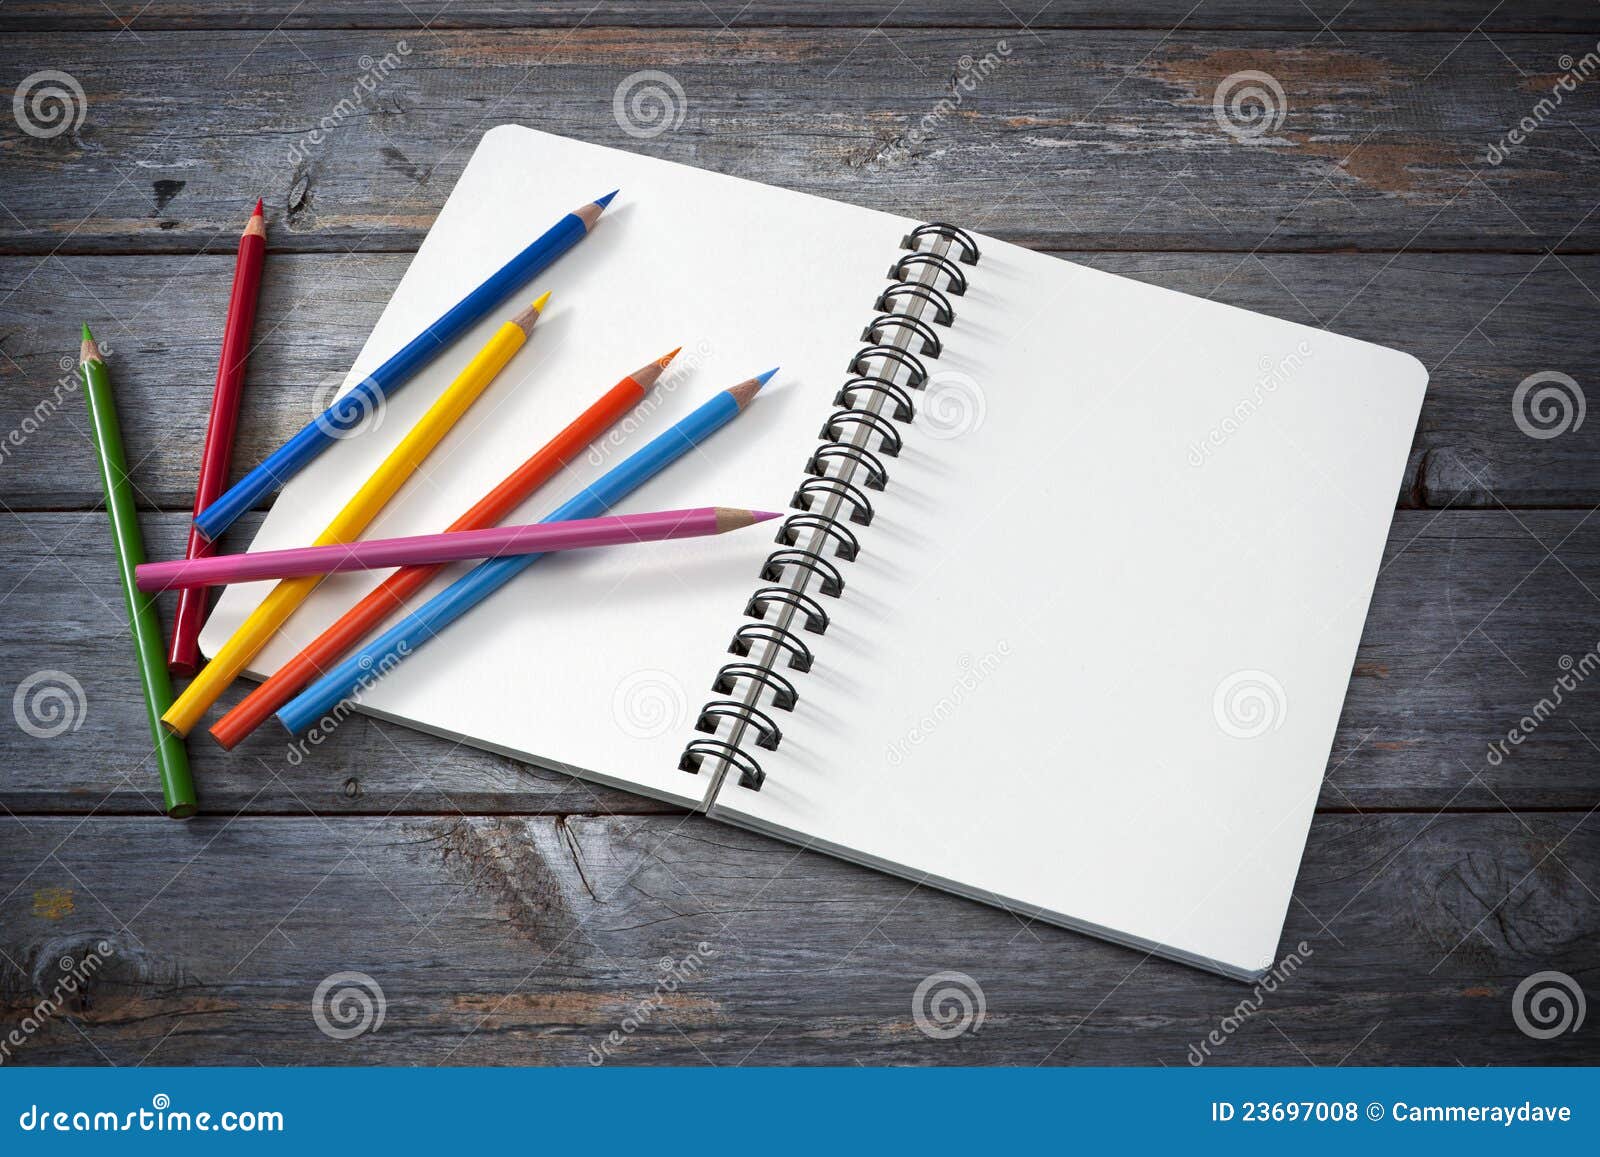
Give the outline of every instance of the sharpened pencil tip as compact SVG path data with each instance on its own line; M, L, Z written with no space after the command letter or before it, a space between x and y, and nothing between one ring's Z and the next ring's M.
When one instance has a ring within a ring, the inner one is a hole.
M647 364L629 376L641 390L648 390L657 382L664 372L667 366L682 348L678 347L669 353Z
M758 511L752 511L753 518L755 522L762 522L778 518L782 516L780 512Z
M741 413L761 389L764 384L766 378L771 376L771 371L766 375L750 378L730 388L725 392L731 395Z
M760 385L765 385L778 371L779 367L776 367L756 376L755 381Z
M525 335L529 333L541 315L543 310L551 295L548 291L540 297L520 313L510 320L511 324L522 330Z
M775 514L739 508L715 507L716 532L720 534L746 527L779 516Z
M95 340L86 322L83 322L81 330L81 341L90 342Z
M253 213L254 216L263 216L263 200L259 197Z
M574 210L571 215L576 217L582 224L586 232L594 229L606 207L616 194L618 190L613 191L594 201L585 204Z

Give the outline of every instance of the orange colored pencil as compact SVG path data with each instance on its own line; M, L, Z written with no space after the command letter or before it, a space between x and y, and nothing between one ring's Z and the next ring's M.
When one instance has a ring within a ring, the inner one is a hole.
M210 733L224 748L231 749L403 605L448 564L402 567L380 584L211 727ZM678 350L673 351L621 380L446 529L452 531L484 529L498 524L644 398Z

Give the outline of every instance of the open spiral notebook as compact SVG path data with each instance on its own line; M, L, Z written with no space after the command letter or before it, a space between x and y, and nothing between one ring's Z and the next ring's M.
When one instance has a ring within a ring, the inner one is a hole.
M512 519L531 522L717 390L777 363L783 369L743 417L640 491L629 511L732 502L790 511L781 529L548 558L362 696L361 711L705 811L712 816L1054 923L1244 979L1272 965L1426 385L1425 368L1403 353L1139 283L954 228L857 208L509 125L486 134L351 371L350 385L571 205L622 187L595 233L528 289L555 293L533 340L368 532L369 538L440 530L623 373L679 344L685 349L641 409ZM341 443L284 488L252 549L304 545L494 328L526 303L515 299L389 401L377 427ZM351 574L328 579L252 666L270 674L382 576ZM262 583L229 587L201 640L210 654L266 592Z

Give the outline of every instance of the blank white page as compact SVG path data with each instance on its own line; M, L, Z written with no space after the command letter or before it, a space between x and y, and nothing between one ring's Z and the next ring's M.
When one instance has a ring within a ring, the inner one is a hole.
M618 513L719 504L783 510L851 357L872 296L912 221L509 125L487 132L355 363L346 385L354 384L562 215L618 186L622 190L589 236L392 397L380 418L328 451L283 489L251 549L307 545L494 330L545 289L554 297L524 347L363 537L439 532L621 377L680 344L684 351L638 412L507 521L532 522L720 390L778 364L783 368L745 414L618 507ZM359 709L499 752L698 806L709 784L676 769L694 724L773 538L774 523L725 536L547 556L363 694ZM335 575L319 588L251 666L258 678L273 671L380 580L382 573ZM229 586L206 625L201 646L210 655L265 595L270 583ZM467 570L458 563L430 591Z
M987 240L927 392L868 529L824 637L807 636L817 654L776 752L753 751L768 775L759 793L727 781L711 814L1234 976L1254 975L1272 964L1425 389L1426 370L1411 356L1127 280Z

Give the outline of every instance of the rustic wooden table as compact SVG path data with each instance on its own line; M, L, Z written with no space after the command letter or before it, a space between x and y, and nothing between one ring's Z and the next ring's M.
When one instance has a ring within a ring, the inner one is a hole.
M657 0L639 5L358 0L11 0L0 8L0 80L27 94L0 132L0 479L4 697L37 673L71 678L62 721L19 714L0 728L0 1031L23 1025L26 1041L0 1058L48 1064L581 1063L616 1029L613 1063L1184 1063L1211 1032L1213 1063L1478 1065L1600 1062L1600 1020L1544 1040L1519 1029L1513 991L1530 974L1559 970L1600 999L1600 691L1591 685L1600 631L1600 420L1581 421L1600 361L1600 12L1556 1L1202 0L1006 2ZM272 239L236 463L254 462L301 423L348 364L484 129L511 121L914 216L943 218L1126 275L1414 351L1433 377L1283 943L1307 949L1297 975L1257 1001L1251 989L521 764L360 719L298 765L267 730L228 757L201 738L191 744L205 815L183 825L160 819L84 416L68 370L83 318L108 345L153 552L176 552L191 496L237 232L256 193L266 197ZM384 995L382 1026L349 1040L321 1032L310 1009L319 981L346 970L368 974ZM612 109L619 83L640 70L666 71L683 89L682 123L648 138L627 134ZM982 991L984 1020L945 1040L919 1030L912 997L924 977L963 971ZM103 940L110 952L87 985L32 1029L28 1011ZM1255 122L1216 103L1244 71L1268 99ZM70 75L64 123L34 101L43 69ZM1004 42L1003 63L968 91L956 81Z

